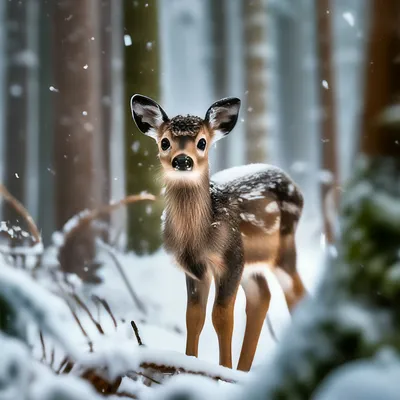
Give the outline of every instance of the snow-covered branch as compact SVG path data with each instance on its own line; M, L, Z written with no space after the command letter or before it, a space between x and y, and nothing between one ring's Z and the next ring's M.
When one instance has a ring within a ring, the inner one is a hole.
M230 383L236 383L243 382L247 379L247 374L239 371L230 369L173 351L153 349L141 346L132 349L132 342L128 341L124 343L117 343L105 340L105 341L97 344L97 347L93 353L87 354L79 360L78 364L73 371L79 372L83 369L92 369L105 371L109 379L113 380L120 376L124 376L133 371L151 370L165 374L177 374L182 373L194 375L199 375L217 380L221 380Z

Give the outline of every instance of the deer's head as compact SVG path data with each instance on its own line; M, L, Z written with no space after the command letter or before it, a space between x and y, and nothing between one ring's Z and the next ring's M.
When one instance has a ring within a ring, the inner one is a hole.
M241 101L237 98L225 98L213 103L207 111L204 118L189 115L185 116L178 115L170 119L160 105L148 97L137 94L131 100L132 116L139 130L146 135L151 137L157 142L159 153L159 158L164 171L165 178L172 181L195 180L208 172L208 156L211 145L231 132L237 122Z

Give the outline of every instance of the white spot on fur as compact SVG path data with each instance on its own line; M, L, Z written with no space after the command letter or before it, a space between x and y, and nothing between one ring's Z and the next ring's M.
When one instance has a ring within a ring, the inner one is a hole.
M293 194L295 189L294 185L293 184L289 184L288 187L288 194Z
M281 219L279 215L278 217L276 217L273 225L269 227L264 229L264 232L268 234L272 234L279 230L280 226L280 223Z
M255 215L254 214L246 213L241 213L240 216L242 220L250 223L253 225L260 227L264 227L264 222L257 219Z
M265 211L268 213L275 213L279 211L279 207L277 202L273 201L275 202L271 202L265 207Z

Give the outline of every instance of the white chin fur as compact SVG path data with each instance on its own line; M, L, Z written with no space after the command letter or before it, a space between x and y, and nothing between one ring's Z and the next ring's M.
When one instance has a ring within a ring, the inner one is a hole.
M197 182L199 181L201 177L201 173L197 171L165 171L164 174L165 179L171 182L171 183L176 182Z

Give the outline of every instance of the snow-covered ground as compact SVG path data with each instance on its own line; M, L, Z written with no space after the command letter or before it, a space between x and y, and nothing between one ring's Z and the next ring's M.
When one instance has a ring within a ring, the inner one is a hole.
M27 315L32 316L32 322L28 324L33 351L36 361L21 361L27 375L33 377L33 381L39 391L52 385L56 391L68 386L68 379L53 380L51 370L36 362L42 359L56 371L67 354L76 362L71 374L76 376L82 369L92 367L105 368L112 379L129 371L136 371L142 363L162 365L218 376L229 381L244 381L249 375L219 367L217 337L211 322L211 313L215 291L213 285L210 293L206 323L201 336L199 351L199 360L192 360L184 356L186 335L185 330L186 290L184 273L175 266L170 257L162 249L152 256L139 257L130 253L122 254L99 243L99 258L103 263L100 274L104 281L99 285L84 285L77 277L68 275L66 280L55 267L56 242L55 247L46 249L42 267L36 271L36 283L27 273L1 263L2 278L0 288L17 308L24 322L28 321ZM320 277L324 263L318 219L305 215L301 220L297 234L298 268L308 291L312 295ZM290 318L282 292L274 275L265 267L272 295L269 317L279 342L285 329L290 327ZM235 365L238 360L245 328L245 296L240 287L236 303L233 342L233 359ZM253 366L254 370L273 356L277 344L264 323ZM121 388L129 387L132 393L141 394L148 390L144 385L124 377ZM107 301L116 320L116 326L106 307L97 307L93 299L94 294ZM135 294L130 293L113 257L117 258ZM135 321L145 348L139 347L130 321ZM0 368L6 370L13 357L0 361ZM80 389L81 398L87 398L91 386ZM90 310L90 315L74 296L78 296ZM62 301L44 289L46 288L67 300ZM20 342L21 350L26 358L28 349ZM44 346L39 338L38 328L42 329ZM80 320L81 326L76 322L71 309ZM14 381L13 388L17 391L18 383ZM95 353L87 352L91 346ZM7 343L7 337L0 339ZM98 397L91 392L91 398ZM82 326L87 335L82 333Z
M185 328L186 290L184 273L175 266L171 258L161 249L154 255L141 257L131 254L116 254L135 292L147 308L145 316L136 307L114 263L106 252L101 256L105 264L100 273L104 281L100 286L85 288L88 299L90 293L95 293L108 301L116 317L127 320L123 335L134 338L128 321L133 320L137 323L143 342L152 349L170 350L185 353ZM298 254L298 269L311 296L322 272L323 258L319 226L316 219L303 218L297 231ZM283 294L274 275L266 267L266 271L272 295L271 306L268 314L279 341L283 331L288 325L290 318ZM199 359L218 364L218 342L211 320L211 313L215 291L212 284L209 298L206 322L200 339ZM235 323L233 341L233 360L235 365L238 360L245 328L245 298L241 287L237 297L235 312ZM254 370L261 363L273 355L276 344L270 333L266 324L264 324L253 366ZM111 324L111 320L103 317L102 321Z

